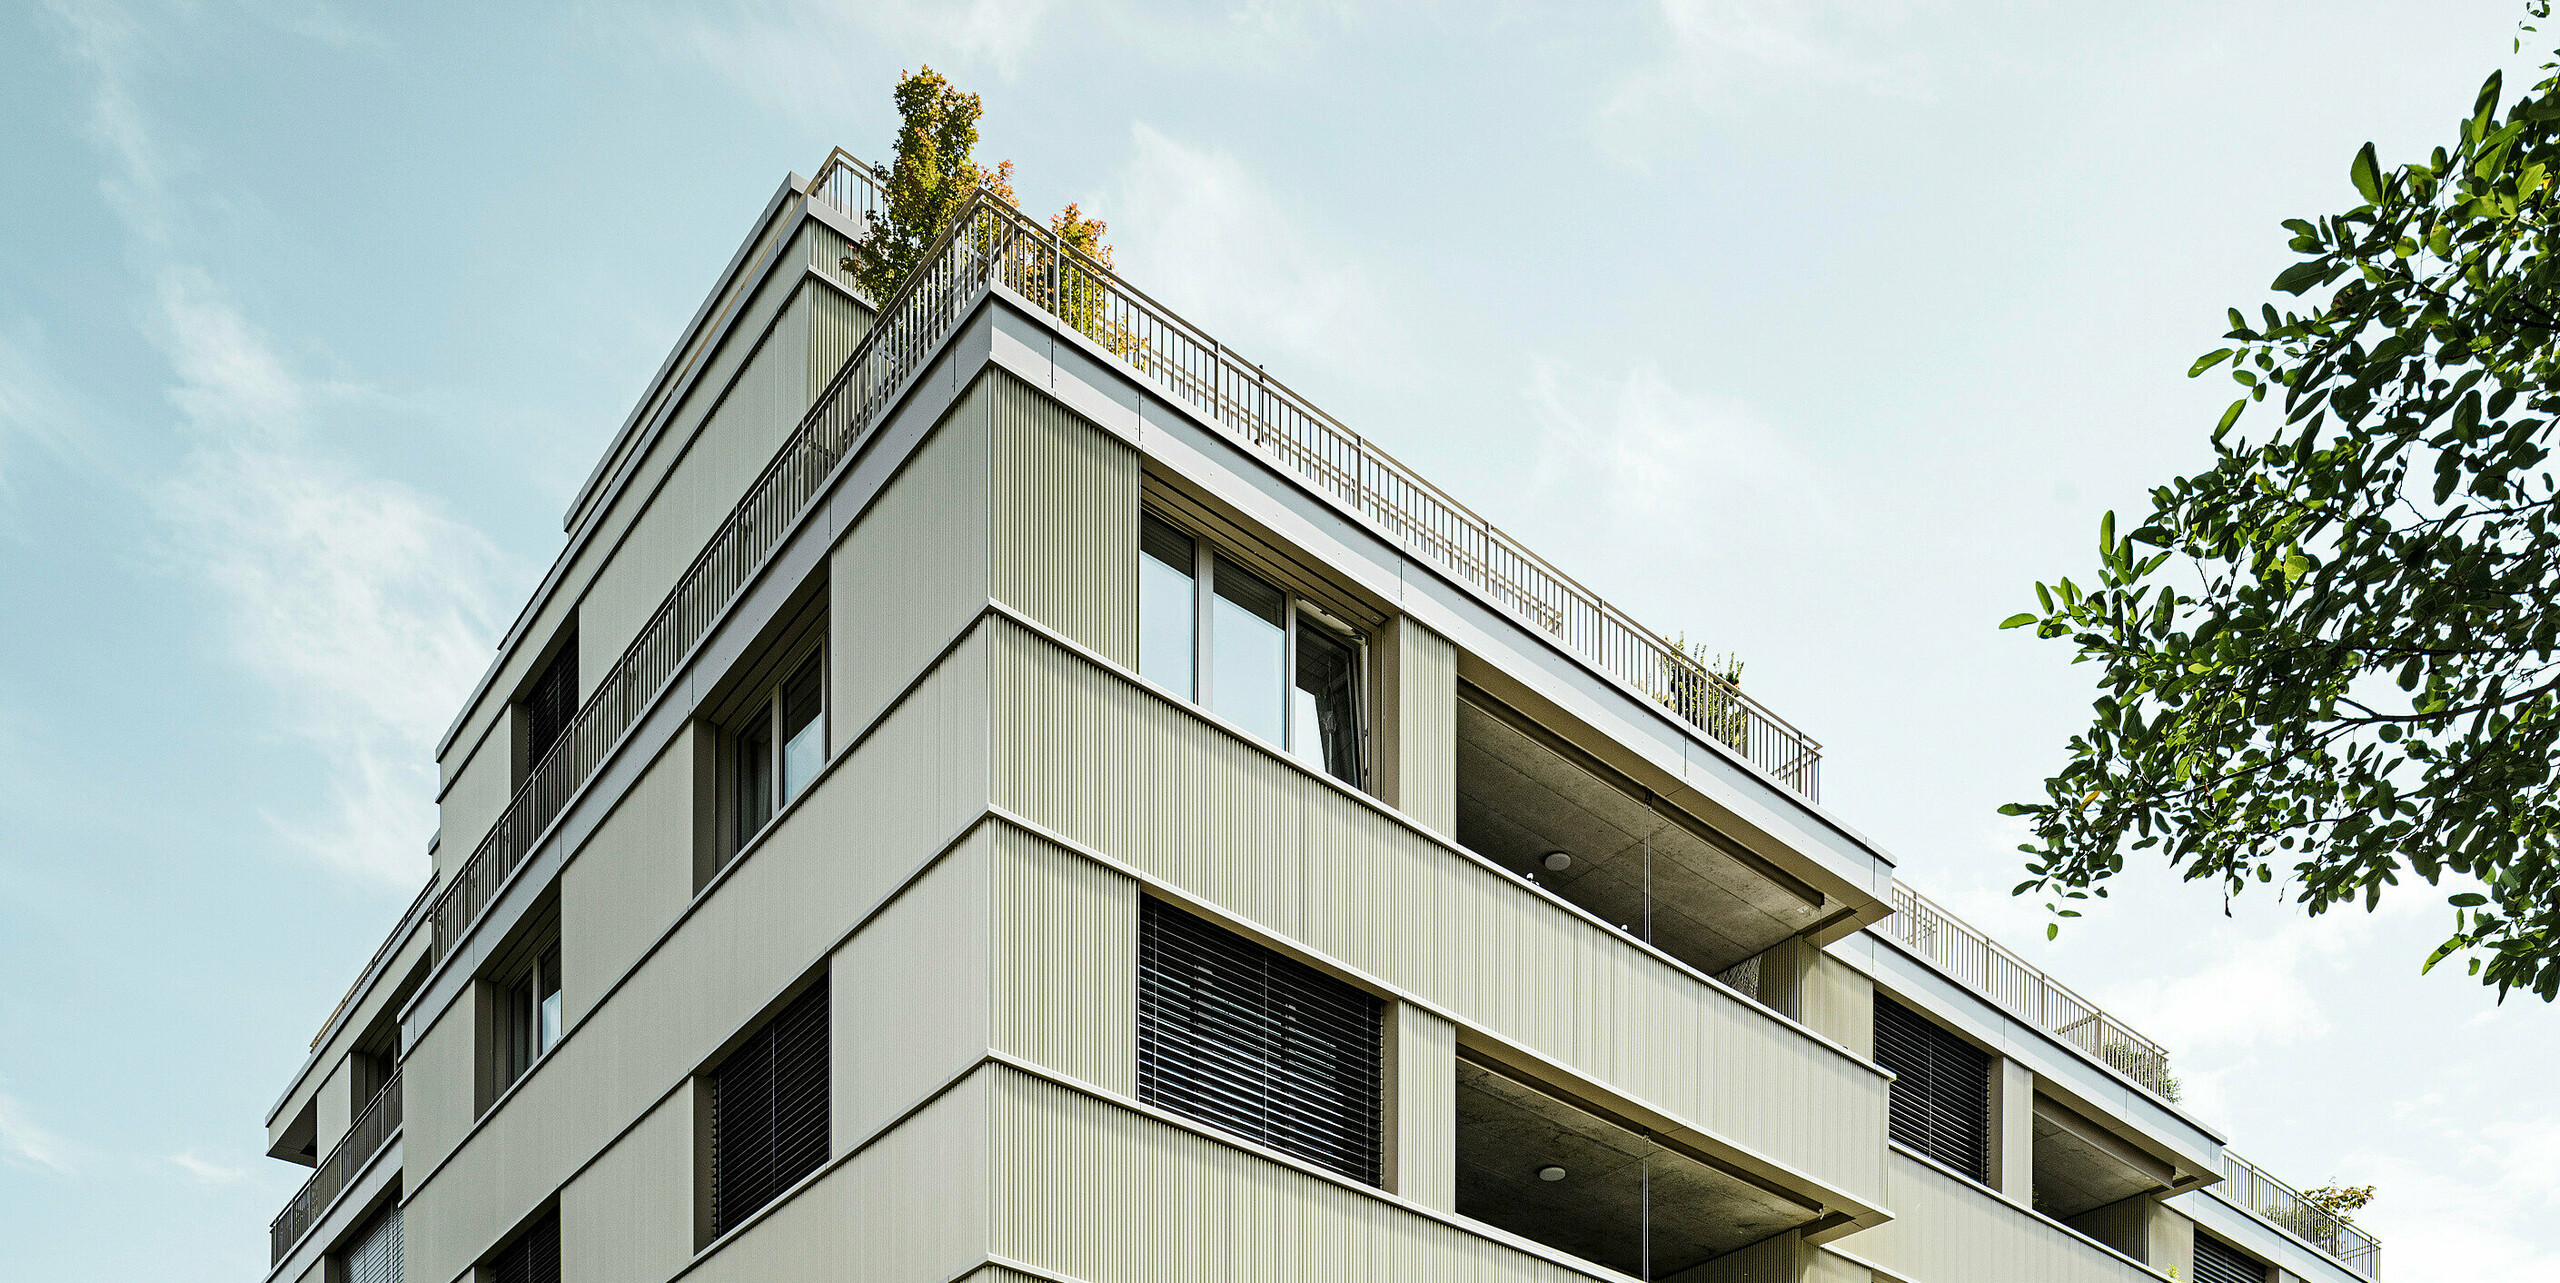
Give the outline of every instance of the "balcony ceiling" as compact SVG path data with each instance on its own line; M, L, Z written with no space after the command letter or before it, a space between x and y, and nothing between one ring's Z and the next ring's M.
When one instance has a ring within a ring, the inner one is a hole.
M1458 837L1462 845L1542 884L1607 920L1642 932L1645 840L1652 837L1653 941L1666 951L1709 973L1737 964L1814 924L1819 906L1654 810L1651 806L1464 699L1457 715ZM1572 866L1558 873L1542 867L1542 858L1559 849L1572 856Z
M1514 1079L1463 1059L1458 1063L1456 1208L1462 1214L1625 1273L1637 1274L1642 1261L1646 1169L1650 1169L1652 1265L1655 1277L1665 1277L1815 1219L1817 1211L1678 1152L1648 1145L1641 1136ZM1566 1169L1562 1180L1542 1181L1538 1170L1551 1164Z

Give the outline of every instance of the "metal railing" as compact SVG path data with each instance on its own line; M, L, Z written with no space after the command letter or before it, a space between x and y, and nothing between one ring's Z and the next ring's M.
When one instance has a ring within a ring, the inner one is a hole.
M1876 927L2004 1009L2089 1054L2163 1100L2175 1100L2176 1083L2169 1073L2167 1049L2133 1030L1904 884L1897 882L1891 887L1892 914Z
M402 1078L396 1068L346 1133L271 1224L271 1266L280 1263L335 1202L354 1178L401 1130L403 1115Z
M1494 599L1737 751L1781 784L1810 799L1818 797L1820 746L1726 682L1618 612L1450 498L1008 204L981 192L964 204L953 224L881 309L877 320L623 656L609 669L555 746L547 752L435 905L433 953L439 962L488 903L819 492L827 478L984 291L999 285L1053 314L1146 377L1366 517L1400 542L1484 589ZM812 196L860 213L879 197L869 170L839 150L810 184Z
M959 242L989 255L998 282L1067 323L1145 377L1372 522L1404 546L1455 573L1534 626L1546 632L1743 756L1787 788L1818 801L1820 745L1733 685L1645 628L1290 389L1009 205L981 197L959 217L973 226ZM838 162L833 157L818 186L831 190Z
M2226 1149L2221 1153L2225 1183L2215 1192L2256 1216L2292 1234L2368 1279L2379 1279L2379 1240L2351 1223L2309 1202L2300 1192Z

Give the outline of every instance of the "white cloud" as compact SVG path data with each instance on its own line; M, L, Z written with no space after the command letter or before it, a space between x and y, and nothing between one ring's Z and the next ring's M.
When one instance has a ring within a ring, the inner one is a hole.
M455 705L484 667L497 620L489 589L504 560L489 542L422 495L333 458L313 443L320 420L346 420L381 409L361 387L303 379L199 274L176 269L162 278L159 335L176 379L169 393L191 447L180 467L151 497L169 532L165 557L180 574L208 585L221 603L234 657L273 688L287 722L331 760L324 818L270 817L296 843L328 863L391 882L421 877L426 836L434 829L432 746Z
M1604 379L1576 375L1554 359L1533 359L1528 397L1539 434L1532 491L1541 501L1584 513L1616 547L1646 545L1732 559L1763 553L1783 556L1792 565L1813 540L1828 539L1840 520L1830 496L1838 491L1815 461L1745 404L1676 387L1650 363Z
M39 338L32 326L22 324L0 329L0 499L8 498L12 490L12 451L23 445L75 464L90 462L91 441L82 427L82 418L68 392L58 384L38 354Z
M1730 114L1773 98L1792 99L1847 90L1889 99L1924 100L1934 93L1930 73L1912 49L1909 31L1916 12L1938 7L1927 0L1660 0L1661 41L1658 55L1618 79L1606 91L1593 124L1601 151L1623 164L1644 167L1664 130L1685 126L1696 114Z
M230 1185L245 1180L248 1174L245 1168L234 1166L223 1166L203 1158L190 1150L169 1156L168 1162L199 1183L210 1186Z
M65 1176L72 1171L71 1146L63 1139L32 1121L23 1105L12 1096L0 1093L0 1161Z
M1404 366L1408 343L1389 321L1385 295L1343 250L1310 239L1275 195L1229 151L1191 147L1144 123L1132 125L1132 159L1105 191L1084 203L1108 220L1118 269L1157 298L1214 334L1254 346L1270 345L1315 367L1375 382Z

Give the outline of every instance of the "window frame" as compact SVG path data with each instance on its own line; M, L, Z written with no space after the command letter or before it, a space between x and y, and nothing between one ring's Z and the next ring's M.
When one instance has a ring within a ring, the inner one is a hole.
M831 669L827 643L822 634L792 647L758 688L756 694L719 726L720 824L724 854L715 867L723 867L767 832L825 768L830 759ZM803 730L817 735L817 762L798 791L792 791L786 769L791 741L786 735L789 696L795 681L814 667L817 709ZM752 829L747 826L749 781L745 758L747 745L760 742L764 760L755 783L761 795L761 815Z
M1247 737L1271 746L1293 761L1365 793L1374 791L1372 636L1350 622L1234 546L1204 533L1196 526L1150 505L1141 508L1141 521L1152 519L1191 541L1192 558L1188 571L1192 599L1190 691L1177 690L1146 674L1140 665L1131 669L1146 684L1231 724L1241 725L1217 711L1215 673L1217 575L1221 564L1254 577L1282 595L1282 633L1280 738L1273 742L1247 729ZM1324 764L1322 745L1300 746L1296 715L1302 627L1321 628L1350 651L1351 703L1355 725L1352 750L1354 779L1336 775ZM1151 557L1141 537L1137 551L1143 585L1143 559ZM1144 604L1137 603L1143 628Z

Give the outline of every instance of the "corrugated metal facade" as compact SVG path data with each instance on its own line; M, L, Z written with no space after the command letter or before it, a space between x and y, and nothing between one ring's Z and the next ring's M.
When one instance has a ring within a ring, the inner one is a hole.
M420 1278L443 1280L489 1246L485 1236L550 1195L569 1174L757 1016L766 1003L828 954L846 931L984 807L985 650L974 643L959 650L774 826L685 921L515 1089L516 1094L436 1172L436 1164L470 1121L470 1003L456 1003L411 1056L429 1058L428 1076L412 1079L426 1130L407 1167L414 1213L428 1232L411 1240Z
M983 831L993 864L994 1047L1107 1090L1136 1094L1138 885L1126 876L1020 829L999 823Z
M1898 1219L1851 1237L1841 1245L1914 1283L2157 1283L2158 1275L2091 1246L2072 1233L2015 1205L1989 1190L1896 1151L1889 1158L1891 1205Z
M1567 1268L1139 1113L1018 1072L995 1067L979 1075L990 1092L991 1241L997 1256L1096 1283L1290 1283L1363 1279L1557 1281L1597 1277Z
M621 1283L668 1278L692 1258L695 1246L695 1171L693 1102L691 1092L677 1092L663 1101L561 1191L564 1283Z
M1017 625L992 623L995 800L1244 919L1423 997L1473 1025L1878 1204L1886 1082L1870 1068L1632 946L1617 933L1578 917L1308 777L1299 769Z
M1378 714L1386 740L1380 792L1414 820L1448 837L1456 834L1456 772L1455 739L1457 652L1454 643L1409 620L1400 619L1390 622L1376 643L1380 649L1381 699L1390 704Z
M813 404L863 337L868 334L876 319L873 311L836 290L813 286L807 291L809 306L807 328L810 356L805 404Z
M873 503L833 552L830 564L833 664L830 737L839 751L988 600L987 433L989 390L983 380L956 402L889 489Z
M565 870L561 881L563 1026L573 1025L593 1007L605 986L620 978L677 917L693 895L694 799L692 745L681 737L653 762Z
M1139 464L1136 452L1011 375L997 370L983 384L992 390L992 586L995 597L1113 661L1135 668Z
M1454 1024L1411 1003L1394 1003L1389 1010L1392 1079L1387 1092L1388 1184L1396 1193L1421 1205L1444 1211L1455 1211L1455 1154L1456 1030Z

